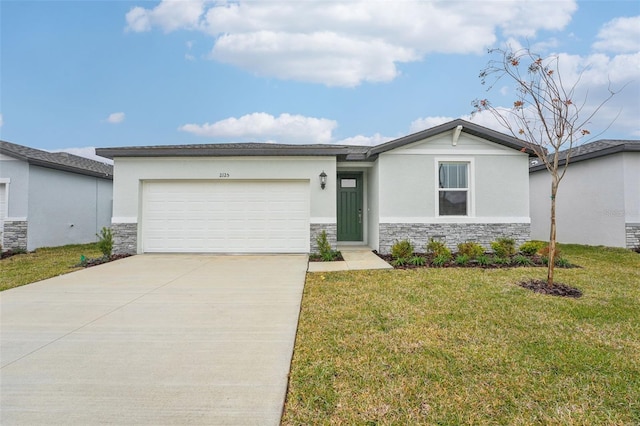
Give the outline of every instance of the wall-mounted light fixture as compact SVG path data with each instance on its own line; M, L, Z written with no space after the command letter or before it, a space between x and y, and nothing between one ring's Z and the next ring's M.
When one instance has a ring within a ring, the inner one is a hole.
M327 179L327 175L323 170L319 176L320 177L320 181L321 189L325 190Z

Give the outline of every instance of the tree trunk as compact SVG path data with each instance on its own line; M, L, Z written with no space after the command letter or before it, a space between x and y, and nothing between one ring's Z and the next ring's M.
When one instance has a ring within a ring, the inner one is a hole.
M550 287L554 285L554 274L556 251L556 197L558 185L557 177L552 175L551 196L550 233L548 251L548 262L547 285Z

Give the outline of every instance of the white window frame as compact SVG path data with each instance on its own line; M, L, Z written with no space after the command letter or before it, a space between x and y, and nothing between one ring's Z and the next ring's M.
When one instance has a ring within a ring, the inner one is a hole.
M474 158L468 157L436 157L434 161L435 177L434 181L435 185L434 198L434 216L440 218L462 218L475 217L475 163ZM441 215L439 208L439 197L440 193L439 182L439 176L440 164L450 163L467 164L467 188L463 190L467 191L467 215Z

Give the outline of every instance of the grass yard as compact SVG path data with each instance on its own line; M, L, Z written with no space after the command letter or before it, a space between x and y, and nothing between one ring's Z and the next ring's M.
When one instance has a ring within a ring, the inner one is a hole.
M83 268L73 266L79 263L81 255L85 255L87 258L103 256L97 247L97 244L93 244L73 245L49 248L40 248L33 252L14 256L0 260L0 291L16 287L67 273Z
M540 295L514 285L521 280L546 277L546 268L480 269L430 269L312 273L307 277L283 424L385 425L389 424L640 425L640 255L627 250L563 245L563 253L573 263L584 267L580 269L556 269L557 281L580 288L585 294L580 300Z

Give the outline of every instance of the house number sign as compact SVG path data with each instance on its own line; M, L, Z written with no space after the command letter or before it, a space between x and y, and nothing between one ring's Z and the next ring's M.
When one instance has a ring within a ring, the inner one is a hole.
M230 176L230 174L226 172L220 172L219 175L220 178L229 178Z

